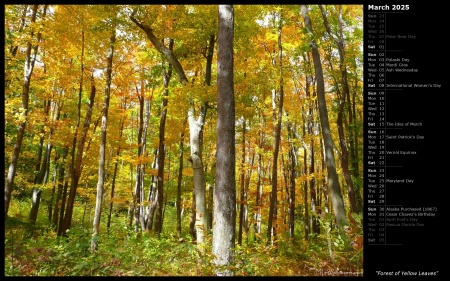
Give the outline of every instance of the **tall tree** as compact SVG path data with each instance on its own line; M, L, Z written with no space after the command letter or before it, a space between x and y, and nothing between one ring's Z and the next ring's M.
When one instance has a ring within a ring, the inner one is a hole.
M157 233L161 233L162 229L163 218L162 214L163 208L163 195L165 158L165 148L166 150L165 141L165 127L167 115L168 98L169 90L169 84L172 74L172 66L169 62L168 71L163 66L163 82L164 86L163 95L159 132L159 137L158 158L157 160L158 164L157 187L156 210L155 227L154 231ZM169 38L169 50L173 51L174 40Z
M236 209L235 154L235 111L234 92L233 69L234 10L232 5L219 5L218 12L219 21L218 44L218 59L217 63L218 75L218 99L217 140L216 185L214 191L213 245L212 250L215 257L214 262L217 267L216 274L220 276L234 275L226 266L232 264L234 257L235 231L236 225Z
M283 67L282 63L283 57L282 40L281 42L282 30L282 16L281 11L274 14L277 27L278 63L278 69L279 89L274 89L272 90L274 127L273 131L274 139L274 145L273 156L272 171L271 184L272 188L270 200L270 204L267 235L268 243L272 243L272 237L275 237L277 228L276 224L277 220L277 200L278 178L278 156L280 148L281 132L281 126L284 94L283 79Z
M264 113L260 109L259 117L261 121L259 122L261 127L258 140L258 156L257 163L258 161L257 168L257 180L255 193L256 193L255 205L255 209L254 220L255 221L254 226L255 239L260 238L261 231L262 217L262 210L263 204L262 200L263 190L263 182L265 173L263 169L263 155L262 150L265 145L265 135L263 131L265 127L265 118Z
M84 148L88 137L88 133L92 117L96 93L95 80L93 72L91 72L90 83L91 89L90 87L89 103L86 111L84 123L81 128L82 100L84 90L85 62L85 51L86 47L85 34L85 17L75 17L78 25L80 26L81 32L76 37L81 37L81 41L79 61L80 67L78 85L77 114L77 120L75 126L75 132L73 133L70 164L68 165L67 172L71 179L70 190L68 181L65 182L62 200L62 207L60 213L58 232L58 236L62 235L65 236L67 230L71 227L72 217L75 199L77 192L78 185L81 175L83 167L83 158L85 153ZM72 16L72 12L78 14L76 11L72 10L72 7L66 6L64 10L67 10ZM74 65L71 59L69 63L71 67Z
M50 160L52 148L52 144L51 137L53 133L54 129L52 127L50 130L43 160L41 166L42 155L44 142L45 132L45 126L47 126L50 106L50 100L44 102L44 113L45 111L44 123L41 130L41 134L39 142L38 155L35 171L35 175L34 184L40 184L45 185L48 181L50 170ZM35 186L33 189L32 200L32 205L29 218L30 222L35 223L37 218L42 190L41 190ZM49 220L51 220L51 211L52 205L51 200L48 204L48 208ZM53 189L52 196L53 196L54 191Z
M4 11L6 12L5 19L5 37L5 46L9 46L9 52L5 52L5 94L12 81L12 71L14 59L16 57L19 46L18 42L16 42L17 38L13 35L17 30L17 34L21 34L26 26L27 13L28 9L28 5L11 5ZM11 24L8 19L8 13L13 19L13 23ZM22 16L18 17L19 13Z
M115 187L117 176L117 174L119 163L118 159L115 159L114 168L111 186L111 195L110 199L108 216L107 223L107 227L108 231L109 231L111 224L111 220L113 208L115 193ZM120 141L122 137L123 133L124 123L126 122L123 118L120 123L119 140ZM119 158L121 149L120 145L117 148L116 153L116 157Z
M247 204L245 198L246 194L245 187L245 152L246 148L245 145L246 139L245 141L246 122L245 117L242 124L242 135L241 154L240 173L239 180L240 182L239 215L238 240L238 244L242 246L242 238L244 223L243 224L244 218L244 211L245 207L243 207Z
M31 28L30 35L30 39L28 40L25 52L26 55L25 60L25 65L22 92L21 116L17 134L17 136L7 175L5 182L5 207L4 211L5 217L7 217L15 178L17 165L24 136L27 123L29 100L30 85L34 67L35 64L42 35L40 31L36 33L34 28ZM35 24L38 12L39 5L33 5L30 18L31 25ZM44 4L42 18L44 19L47 9L47 5ZM33 44L33 38L36 38L35 44Z
M181 228L182 223L181 216L181 190L182 178L183 162L183 158L184 138L184 133L183 131L180 135L179 146L179 166L177 182L177 187L176 206L177 228L177 233L178 239L181 239L182 231L182 226Z
M345 41L343 33L344 25L342 17L342 5L338 6L339 32L335 35L332 33L326 13L322 5L318 5L322 15L325 28L330 37L332 38L338 48L339 58L339 69L341 76L342 92L337 85L337 90L340 94L337 121L339 140L341 150L340 157L342 169L345 181L347 185L350 208L352 212L359 213L354 186L351 177L349 169L349 154L347 146L347 143L344 131L344 115L345 103L350 93L347 75L347 66L345 60Z
M44 102L44 112L45 116L44 119L44 123L42 126L39 143L38 152L35 170L35 175L34 184L43 184L47 181L43 179L48 177L48 170L50 161L51 145L50 141L47 143L45 156L42 162L42 156L44 143L45 133L45 126L48 118L50 106L50 100ZM49 138L50 140L50 135Z
M215 40L215 34L210 34L208 42L208 46L206 49L204 56L206 59L205 75L205 79L204 84L207 86L211 86L212 72L212 65L214 52ZM208 192L205 196L206 202L206 217L207 221L206 224L206 228L209 232L212 228L213 198L213 185L209 185ZM205 117L206 115L206 111L208 107L208 103L206 103L201 108L204 112ZM206 164L204 170L206 174ZM200 137L203 138L203 132ZM201 139L201 143L203 143L203 139Z
M289 234L290 238L294 238L295 219L295 215L296 181L295 181L297 173L296 172L297 161L296 148L294 142L295 135L294 133L294 129L292 124L288 123L289 152L288 153L289 180L288 187L288 213L289 215L288 220Z
M68 150L67 147L63 147L62 157L61 161L55 161L56 163L57 175L57 193L55 201L55 207L53 211L52 220L54 226L54 230L58 233L59 225L60 227L59 218L60 212L64 210L65 202L64 204L65 198L64 196L64 200L62 196L63 194L64 179L65 171L65 162L67 155ZM58 153L56 157L59 160L61 157L61 155Z
M347 222L345 210L339 180L337 176L335 160L333 149L334 147L329 124L325 94L324 79L320 55L317 45L314 38L314 34L310 18L308 14L308 10L306 5L301 5L301 13L305 23L305 26L308 32L310 40L310 45L313 58L315 72L317 85L317 95L321 128L325 149L325 158L327 166L328 184L330 188L331 195L334 213L338 226L343 227Z
M140 88L136 85L136 90L139 101L139 118L138 141L138 162L136 166L136 180L134 192L133 197L134 207L135 227L135 231L139 231L139 225L141 230L145 230L146 228L145 220L144 215L144 186L145 164L144 158L145 156L147 144L147 130L149 121L150 109L150 101L147 97L145 91L145 82L141 79ZM148 222L150 228L152 222L152 218ZM145 115L144 112L144 106L145 108Z
M207 220L206 209L206 183L202 160L201 141L201 137L205 120L206 112L206 106L202 105L197 118L196 115L194 102L192 101L188 111L188 120L190 132L190 142L191 154L189 160L191 161L194 172L194 193L196 209L196 221L195 226L197 234L197 243L200 249L203 247L204 239L204 235L206 231ZM156 37L151 26L138 21L135 16L137 11L135 9L129 18L140 28L144 31L150 41L158 51L168 59L178 76L179 81L183 86L187 87L189 83L183 68L180 62L175 54L161 42L161 40Z
M103 193L105 182L105 166L106 144L107 133L108 113L110 100L112 73L113 58L114 50L114 46L116 39L116 35L115 24L112 27L112 33L110 37L110 44L107 59L106 79L105 94L102 111L101 140L99 152L98 178L97 187L97 191L95 209L94 213L93 228L93 232L91 242L91 251L96 251L98 247L98 239L102 207L103 197Z
M67 231L71 226L73 210L75 199L77 192L76 192L81 175L83 167L82 162L86 140L88 135L89 128L91 123L91 119L95 100L96 90L95 81L93 73L91 75L91 86L88 109L86 112L80 139L78 141L76 147L76 154L74 154L75 148L74 146L72 151L73 157L71 170L71 185L68 198L60 233L57 234L65 236ZM76 138L73 139L76 141Z

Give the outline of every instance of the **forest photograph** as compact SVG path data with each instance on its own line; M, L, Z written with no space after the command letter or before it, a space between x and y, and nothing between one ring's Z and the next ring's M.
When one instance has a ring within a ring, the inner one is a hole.
M4 276L364 276L363 217L363 5L84 5L4 4L4 258Z

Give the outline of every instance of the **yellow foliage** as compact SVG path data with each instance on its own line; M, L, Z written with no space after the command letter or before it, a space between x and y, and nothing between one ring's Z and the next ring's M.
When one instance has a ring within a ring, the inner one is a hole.
M185 176L193 176L193 168L183 168L182 174Z
M116 203L125 203L129 201L129 199L125 198L111 198L111 202Z
M152 148L153 148L157 149L159 146L159 137L154 137L153 139L152 137L151 143L148 145Z
M131 161L136 165L152 163L154 158L151 154L151 156L142 155L140 156L135 156L130 158L135 160Z
M148 169L150 170L146 170L146 173L150 174L148 175L157 176L158 174L158 170L156 169Z

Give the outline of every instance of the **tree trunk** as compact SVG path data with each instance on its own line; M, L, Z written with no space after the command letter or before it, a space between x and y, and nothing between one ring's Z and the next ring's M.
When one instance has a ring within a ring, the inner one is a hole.
M79 90L78 88L77 122L75 131L72 143L71 158L71 162L68 171L72 181L72 187L69 193L69 197L66 202L67 193L68 189L68 182L67 180L64 187L63 196L63 202L62 206L65 208L61 209L60 220L58 230L58 236L66 236L66 230L70 228L73 204L74 199L76 194L76 188L78 184L78 179L79 175L76 175L76 170L78 170L75 163L76 161L76 155L82 157L83 153L79 154L76 154L77 146L77 140L80 126L81 122L81 105L83 89L84 73L84 51L85 45L84 34L84 30L82 27L81 34L81 48L80 69ZM90 106L92 106L87 108L92 109L93 101L95 97L95 88L93 74L91 77L91 87ZM86 121L89 121L88 126L89 126L91 115L91 110L88 109L86 116ZM84 148L84 144L85 140L78 142L80 147ZM65 218L69 210L70 217ZM89 120L87 119L89 115Z
M90 125L96 91L94 80L94 76L91 74L91 89L88 109L87 109L84 123L80 138L77 145L76 160L73 168L72 175L72 179L71 186L67 203L61 235L65 236L67 231L71 226L72 216L78 182L81 175L82 169L82 161L85 143Z
M100 224L102 206L104 185L105 185L105 165L106 145L107 129L108 115L110 99L111 86L112 74L112 69L114 49L114 45L116 40L115 27L113 27L112 34L110 38L110 47L107 58L106 84L105 91L105 96L102 110L102 114L101 139L99 151L99 160L98 175L97 190L93 224L93 232L91 242L91 251L97 251L98 245L97 241L98 239Z
M241 157L240 178L240 199L239 218L238 239L238 244L242 246L243 219L244 221L244 207L247 203L245 200L245 166L245 135L246 125L246 121L244 118L242 126L242 134L241 153Z
M191 215L189 227L190 233L192 240L192 241L196 241L196 229L195 225L196 217L196 205L195 192L193 192L192 195L191 211Z
M40 41L41 41L41 34L39 31L36 36L37 40L37 44L33 47L32 40L28 41L25 53L25 60L24 79L22 93L22 118L19 124L16 141L14 147L13 154L10 163L7 176L5 182L5 189L4 187L5 195L5 208L4 210L5 218L7 217L15 178L17 165L24 136L27 123L29 101L29 97L31 78L33 71ZM40 5L34 5L32 10L31 19L32 24L36 23L37 12ZM45 4L42 17L44 18L47 10L47 6ZM33 29L30 33L31 38L35 37Z
M38 154L36 163L35 172L34 184L40 184L45 185L47 182L49 176L50 162L51 153L52 147L50 140L53 132L53 127L50 131L48 138L49 140L46 146L44 158L42 162L42 156L44 143L45 133L45 126L47 125L50 108L50 100L44 102L44 110L45 116L43 122L39 143ZM49 221L51 221L52 207L52 200L47 201L48 207L48 215ZM53 199L55 189L54 185L51 194L51 199Z
M37 154L37 158L35 170L35 177L34 182L35 184L40 183L42 184L43 178L43 174L45 173L45 169L41 170L41 164L42 158L43 146L45 135L45 130L44 130L48 116L49 112L50 104L50 100L48 101L44 101L44 110L45 116L41 131L38 150ZM46 161L44 159L44 163L42 163L42 166L45 166Z
M260 132L258 148L258 152L257 177L256 192L255 208L256 208L254 216L255 221L254 226L255 240L260 239L262 218L261 211L263 206L262 202L263 182L264 178L263 161L263 156L261 151L265 145L264 136L265 136L264 132L265 122L264 114L260 112Z
M325 213L331 213L331 209L329 199L329 193L327 185L327 180L324 176L322 180L323 184L323 189L322 187L324 200ZM321 154L321 170L323 173L326 169L326 160L324 156L324 149L322 149L320 150ZM321 140L320 145L320 147L324 148L323 147L323 143Z
M317 94L322 133L325 146L328 179L328 183L330 188L334 213L338 226L342 227L347 224L346 214L339 181L337 175L334 155L333 150L333 144L328 117L326 101L325 97L324 80L320 56L317 46L314 40L310 40L310 45L313 57L315 71L317 82ZM304 19L305 25L309 33L312 35L314 34L309 16L307 13L307 9L306 5L301 5L301 12Z
M193 173L195 201L196 219L195 218L196 240L200 250L202 250L204 241L204 237L206 233L207 218L206 211L206 183L203 164L202 161L202 154L201 150L200 137L204 122L204 118L203 114L200 115L199 120L194 120L193 113L190 109L190 113L188 117L190 130L191 156L189 160L191 161L193 169Z
M357 121L356 110L356 101L355 101L357 94L355 89L352 94L347 96L349 106L348 107L349 125L350 139L349 144L351 159L350 164L352 168L352 173L355 179L360 179L359 166L359 155L358 150L359 144L358 139L358 135L360 135L359 126ZM355 190L357 206L360 213L363 209L364 204L360 189L362 188L362 181L357 181L355 185ZM353 76L356 84L354 87L356 90L358 81L358 75L355 70L355 72Z
M304 228L304 237L305 241L309 241L309 236L311 232L309 221L309 216L308 195L308 181L304 179L303 192L303 196L304 214L303 218ZM304 169L303 173L306 177L308 174L307 153L304 153L303 164ZM305 135L305 129L303 129L304 133L303 135Z
M39 141L39 145L37 153L37 158L36 162L35 171L34 184L36 184L39 182L40 170L41 165L43 148L44 143L45 131L43 127L41 130L41 135Z
M59 215L60 211L64 209L63 202L63 190L64 184L65 166L65 162L67 155L68 151L68 147L64 147L63 152L62 158L60 163L56 163L58 171L57 189L57 193L55 203L55 207L53 211L52 221L54 226L54 229L57 233L59 226Z
M206 195L206 201L207 223L206 227L208 232L212 231L213 213L213 195L214 185L212 184L208 184L206 190L207 194Z
M111 194L109 206L109 210L107 222L107 225L108 233L110 228L113 208L113 202L115 194L115 187L117 174L119 161L118 159L115 160L112 182L111 187ZM123 119L121 122L119 136L119 142L121 141L123 133L123 129L125 120ZM120 152L121 148L119 143L119 147L117 149L116 154L117 159L120 156Z
M252 159L250 165L252 167L248 172L246 176L244 188L245 192L244 197L244 201L248 202L244 206L243 225L244 231L247 235L246 239L248 242L248 234L250 226L249 225L249 210L248 197L248 193L250 185L250 181L253 170L253 167L256 154L254 151L253 154ZM249 146L249 151L248 151L250 154L250 143Z
M276 224L277 220L277 205L278 171L278 157L280 145L281 133L281 127L283 104L284 95L283 84L282 61L283 57L283 53L281 41L282 27L282 23L281 14L278 14L278 26L277 30L278 36L279 76L279 91L278 96L275 89L273 90L274 120L277 122L274 128L274 148L273 153L272 176L272 188L270 204L268 224L268 228L267 233L268 243L273 243L272 239L273 237L275 241L277 226Z
M289 234L290 238L294 238L295 218L295 201L296 193L295 195L296 183L295 179L296 177L296 171L297 161L296 148L293 141L294 135L292 126L289 122L288 127L288 137L290 145L289 146L288 158L289 176L289 190L288 203L289 209L288 207L289 221L288 219Z
M157 205L158 188L157 187L157 176L153 175L152 174L151 180L151 184L147 200L149 202L149 206L147 207L146 216L146 230L148 231L152 230L153 226L153 220L155 213ZM152 164L152 170L158 169L158 165L157 161L158 155L158 149L154 149L154 161Z
M164 88L160 122L159 133L158 163L158 171L157 184L158 192L156 210L155 233L161 233L163 221L162 220L163 191L164 182L165 152L165 128L167 113L168 98L169 89L168 91L169 84L172 74L172 66L169 62L168 71L163 67L163 78ZM170 38L169 45L169 50L173 51L174 40Z
M244 201L247 203L244 205L243 224L243 229L247 236L246 237L247 242L248 240L249 224L249 220L248 218L249 214L248 193L250 185L250 181L253 170L253 167L256 153L254 151L252 157L250 164L250 168L251 167L248 171L246 175L244 186ZM250 153L250 144L249 142L248 153L249 155Z
M83 141L77 141L81 122L81 106L83 90L84 72L84 53L85 45L84 30L82 27L81 34L81 48L80 69L79 90L78 88L77 123L72 143L71 158L71 163L68 169L68 172L72 180L71 185L72 186L69 192L69 197L66 202L68 187L68 181L65 183L63 195L63 204L64 208L61 210L59 227L58 228L58 236L66 236L66 230L70 228L73 205L73 203L76 193L76 188L78 184L78 179L80 175L77 175L76 170L80 169L76 164L76 158L78 155L82 158L83 153L76 153L77 149L77 143L84 149L85 138ZM90 104L93 103L95 96L95 88L93 74L91 77L91 89ZM85 119L90 125L91 111L88 109ZM70 217L66 217L69 210ZM92 110L92 107L87 106ZM87 118L89 115L89 121ZM81 170L79 172L81 175Z
M347 96L349 106L348 106L349 126L350 130L349 131L350 136L349 143L349 147L351 158L350 163L351 167L351 171L355 179L360 179L359 167L358 162L359 162L358 145L358 134L359 136L358 124L356 114L356 104L355 99L356 95L357 95L355 90L352 95ZM362 181L356 181L354 186L357 206L357 209L361 212L364 206L363 199L361 195L361 189ZM358 79L355 78L357 84ZM357 76L356 72L355 74L356 78ZM354 87L356 88L356 84Z
M213 232L213 240L212 251L214 255L214 259L213 263L217 266L216 273L219 276L224 276L233 275L232 271L227 268L234 260L235 229L236 225L235 149L235 109L234 94L233 67L234 63L233 54L234 22L234 16L233 5L219 5L218 11L219 15L218 54L218 98L217 143L216 182L214 190L214 209Z
M64 231L64 218L66 206L66 202L68 189L68 181L66 180L64 184L62 196L61 200L61 204L59 216L59 220L57 230L57 234L58 236L62 236ZM68 150L68 148L65 149Z
M191 154L190 161L192 164L194 172L194 187L196 211L196 221L195 225L197 233L197 243L200 249L203 247L204 234L206 229L207 222L206 207L206 198L205 193L206 185L204 171L202 162L201 139L205 116L206 114L206 107L202 105L197 120L194 116L194 104L192 103L188 113L188 119L190 131L190 138ZM141 23L134 17L135 12L134 10L129 18L146 33L147 37L157 50L169 60L175 70L182 85L186 86L188 84L188 80L184 72L182 65L172 51L161 43L161 41L155 36L151 27Z
M317 194L316 189L317 191L315 176L315 158L314 139L311 139L310 150L310 156L309 175L311 178L309 181L310 200L311 220L311 233L319 234L320 232L320 227L317 215Z
M54 168L53 180L52 184L52 188L50 198L47 202L48 211L47 213L48 221L51 222L52 222L53 207L56 189L56 185L58 176L58 168L56 164L56 163L60 156L58 154L55 156L54 163L55 163Z
M208 44L207 52L205 58L206 58L205 77L205 85L211 86L212 66L214 52L215 40L215 35L211 34L209 39ZM214 188L212 184L209 184L207 190L206 199L205 197L206 203L206 228L208 232L212 229L213 211L213 190ZM206 112L207 104L204 105L205 110L204 114L206 117ZM203 132L201 135L201 143L203 143ZM205 168L205 174L206 172L206 166Z
M29 219L30 223L34 225L36 221L38 214L39 207L40 203L40 199L42 191L36 188L33 189L32 198L32 204L29 216Z
M54 181L51 195L51 199L48 202L48 218L51 223L53 220L53 206L54 204L56 209L57 207L58 201L60 197L60 192L58 197L55 202L54 197L56 191L56 187L58 180L58 172L59 168L58 167L57 162L60 157L60 156L57 152L54 161L55 165L54 170L55 172L54 177ZM54 115L54 121L56 122L59 120L60 116L60 110L61 108L58 103L54 102L53 101ZM49 160L50 159L51 149L52 148L51 141L50 142L52 134L53 135L55 128L52 126L50 130L49 137L48 145L47 147L49 148L48 157ZM50 162L48 159L47 163L47 169L50 170ZM51 105L49 101L48 106L49 109Z
M146 98L145 91L145 86L142 80L140 88L140 92L136 85L136 90L138 93L140 106L139 113L139 120L138 143L138 156L139 160L136 166L136 180L134 192L134 200L135 204L134 209L135 227L135 231L138 231L139 227L143 231L147 229L144 216L144 185L145 165L144 160L146 149L146 142L147 132L150 116L150 98ZM145 115L144 112L144 106L145 108Z
M342 17L342 9L339 5L339 28L340 32L337 38L332 33L328 23L328 19L322 5L319 5L324 22L325 27L327 32L337 45L339 56L339 65L342 82L342 92L339 99L337 123L340 147L341 149L341 166L345 181L347 185L350 208L352 212L359 213L356 201L356 197L354 188L349 169L349 154L346 139L344 132L344 112L346 99L350 95L347 74L347 67L345 61L345 41L342 32L343 28Z
M179 168L178 172L177 189L176 205L177 211L176 209L177 215L177 235L180 240L182 238L181 217L181 186L182 180L183 160L183 151L184 137L184 133L181 133L180 137L179 148Z

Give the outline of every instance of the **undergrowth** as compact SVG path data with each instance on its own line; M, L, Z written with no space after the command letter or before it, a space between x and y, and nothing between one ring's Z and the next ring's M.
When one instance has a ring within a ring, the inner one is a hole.
M157 235L152 232L136 232L125 225L127 218L120 216L115 217L108 233L105 228L106 223L102 222L103 228L98 239L98 252L90 252L91 229L89 220L70 229L65 237L58 237L45 217L40 216L35 225L30 224L17 206L11 209L12 216L8 217L5 222L5 276L213 276L215 271L211 246L211 235L207 236L207 247L201 254L187 233L181 241L175 234L175 230L170 227L168 221L175 221L170 211L166 211L165 228L161 234ZM251 229L241 245L236 244L233 264L229 267L236 276L349 276L362 275L362 229L359 216L353 215L350 226L346 230L345 238L335 229L326 231L323 224L321 234L313 235L306 241L299 222L294 238L289 238L287 233L279 233L275 244L269 245L263 237L255 236ZM186 217L186 233L188 223Z

